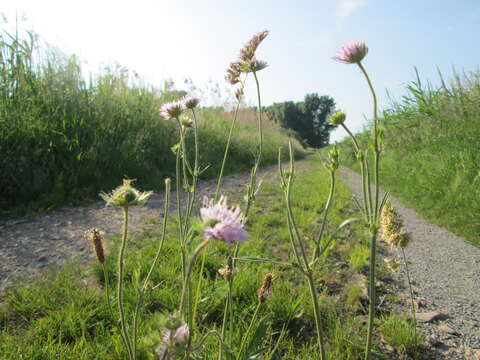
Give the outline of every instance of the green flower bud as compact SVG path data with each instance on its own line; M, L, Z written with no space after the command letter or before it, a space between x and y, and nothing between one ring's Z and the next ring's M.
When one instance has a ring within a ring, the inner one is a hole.
M329 121L331 125L335 125L337 126L343 124L346 118L346 114L343 112L340 111L336 112L330 116L330 121Z
M141 205L145 203L153 193L152 191L146 192L141 192L130 185L135 180L127 179L123 179L123 185L118 187L109 194L102 192L100 195L107 204L120 207L128 207L132 206Z

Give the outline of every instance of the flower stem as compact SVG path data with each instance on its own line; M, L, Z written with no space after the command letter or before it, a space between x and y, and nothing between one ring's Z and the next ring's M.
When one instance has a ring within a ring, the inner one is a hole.
M317 340L319 348L320 354L320 360L326 359L324 345L323 334L321 326L321 316L318 301L318 296L315 287L312 271L309 271L307 278L309 285L314 311L315 321L317 333Z
M403 258L406 269L407 278L409 287L411 301L412 313L412 319L414 324L415 338L416 338L417 329L416 314L414 299L414 295L410 276L409 269L406 257L405 252L403 247L401 247Z
M124 255L127 238L128 230L128 222L129 208L124 206L124 224L122 240L118 260L118 272L117 295L117 299L120 317L121 332L122 332L124 340L129 356L129 358L134 360L134 357L130 339L126 328L125 319L125 314L123 304L123 282L124 260Z
M195 250L192 256L186 269L185 277L182 292L180 305L179 309L185 319L186 318L184 309L187 292L190 286L190 277L194 262L196 258L203 248L210 242L211 238L207 238L201 243L198 246Z
M214 200L217 203L221 188L224 170L230 146L231 140L237 119L241 102L241 98L239 98L237 102L236 108L234 114L234 116L232 121L227 139L227 143L225 149L221 166L219 176L217 182ZM241 84L241 93L243 92L244 84L245 80Z
M243 349L250 334L251 328L252 330L253 325L257 320L260 308L262 304L260 301L259 301L249 325L245 334L243 337L238 354L236 359L238 360L242 359Z
M316 240L316 246L314 252L312 261L314 261L319 257L320 253L320 247L324 232L326 224L326 222L328 214L331 204L332 201L335 188L335 173L334 171L330 171L330 180L331 180L329 196L328 197L327 202L324 209L324 215L320 232Z
M375 316L376 294L375 280L376 252L376 239L378 230L376 226L373 226L371 233L371 237L370 268L369 291L370 298L369 307L368 326L366 348L365 353L365 360L369 360L371 351L372 344L373 326Z

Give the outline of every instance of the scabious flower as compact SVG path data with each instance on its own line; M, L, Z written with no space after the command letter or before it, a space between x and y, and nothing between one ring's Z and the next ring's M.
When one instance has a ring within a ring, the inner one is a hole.
M244 229L244 225L245 219L243 214L238 206L229 209L227 205L227 197L221 196L220 200L215 204L213 199L203 198L203 206L200 210L201 218L204 224L203 230L205 238L213 238L224 241L230 245L236 242L248 241L248 235Z
M342 48L333 59L344 63L351 64L360 63L367 54L368 52L368 48L364 42L358 41L353 41L348 43L344 46Z
M187 109L194 109L199 104L200 100L201 99L188 95L185 96L181 98L183 99L179 100L183 103Z
M165 330L164 334L162 339L165 344L172 346L176 346L185 344L188 339L189 335L189 330L188 326L184 321L183 324L176 329L169 329Z
M177 102L173 102L162 104L160 112L161 116L168 120L174 119L178 119L186 107L183 101L175 101Z
M134 181L130 179L123 179L123 185L118 187L109 194L102 192L100 195L103 199L109 205L121 207L127 207L139 205L143 205L150 197L154 193L151 191L145 192L141 192L130 185Z

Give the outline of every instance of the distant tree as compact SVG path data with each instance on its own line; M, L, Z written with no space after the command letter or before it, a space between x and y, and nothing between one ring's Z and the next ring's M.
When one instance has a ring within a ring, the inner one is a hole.
M336 127L327 123L328 116L335 110L335 101L330 96L319 96L315 93L306 95L304 101L295 103L291 101L276 103L266 108L267 113L271 120L279 124L281 127L295 131L297 137L304 145L316 148L319 148L328 145L330 137L330 132Z

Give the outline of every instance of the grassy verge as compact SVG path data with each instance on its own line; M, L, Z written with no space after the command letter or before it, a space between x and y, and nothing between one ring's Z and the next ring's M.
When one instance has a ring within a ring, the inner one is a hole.
M59 270L52 271L41 279L21 284L1 294L0 319L0 353L7 359L122 359L124 355L119 332L114 325L116 320L109 315L103 294L105 285L101 268L95 264L85 269L71 262ZM232 342L236 351L257 304L257 293L263 274L270 272L274 274L273 296L260 308L261 327L254 329L254 340L248 345L263 350L263 359L314 359L317 351L314 329L313 309L310 302L308 285L287 266L239 261L233 296L234 312ZM357 224L342 232L327 257L322 259L316 266L322 316L331 360L347 360L362 359L364 350L365 328L363 323L367 301L365 291L365 275L368 270L368 240L363 237L364 229ZM154 288L145 299L145 320L140 327L140 359L153 359L155 347L161 336L157 328L157 314L173 312L178 306L181 289L180 258L174 218L169 221L166 243L158 265L151 279ZM276 175L266 176L257 202L252 210L248 227L251 240L241 247L240 256L271 258L286 262L292 257L285 220L285 206ZM319 215L328 196L328 174L317 159L310 159L299 163L293 197L293 206L299 226L306 237L312 240L319 229ZM221 326L227 284L217 271L226 263L227 245L215 242L209 246L202 278L203 287L195 319L195 326L203 332ZM136 278L144 276L153 258L160 235L161 218L147 221L143 234L129 240L127 247L125 282L126 316L131 319L134 303ZM386 320L379 320L378 330L398 353L386 353L377 336L374 345L380 359L396 359L402 353L415 351L418 339L412 347L411 327L401 318L391 316ZM349 191L341 182L337 187L328 227L331 231L346 218L356 214ZM215 338L209 338L196 355L201 359L218 359L218 346ZM107 264L110 274L110 287L115 285L114 273L119 239L114 238L111 250L107 255ZM380 267L379 294L393 297L385 288L390 276ZM200 267L198 262L194 269L193 289L198 283ZM240 202L243 194L229 193L231 203Z
M169 86L159 89L147 85L133 73L121 67L106 68L101 74L90 74L89 81L82 71L79 60L74 56L68 57L48 48L41 48L33 37L25 39L13 37L6 33L0 33L0 155L0 217L17 216L48 209L65 202L80 202L97 197L98 191L112 188L124 177L134 178L146 188L157 188L163 184L163 178L174 176L175 156L171 150L178 136L175 124L164 120L158 111L162 103L178 99L184 93ZM218 174L232 113L220 109L204 108L199 111L199 136L202 168L210 166L202 176L207 177ZM226 171L242 171L250 168L254 161L255 138L252 134L254 111L244 106L240 113ZM264 142L264 164L275 162L277 147L288 143L289 138L280 132L279 127L269 123ZM299 155L301 146L295 142Z
M382 186L409 206L414 208L431 222L444 226L451 231L464 237L474 245L480 246L480 222L478 218L480 211L480 174L479 170L480 156L478 149L480 142L480 73L474 73L461 77L457 74L448 87L442 80L442 86L438 88L423 84L419 78L407 87L407 95L399 102L394 102L388 110L384 111L381 123L385 129L384 142L384 151L382 155L381 176ZM357 170L353 150L348 138L342 144L345 164ZM366 134L359 134L359 140L366 143Z

